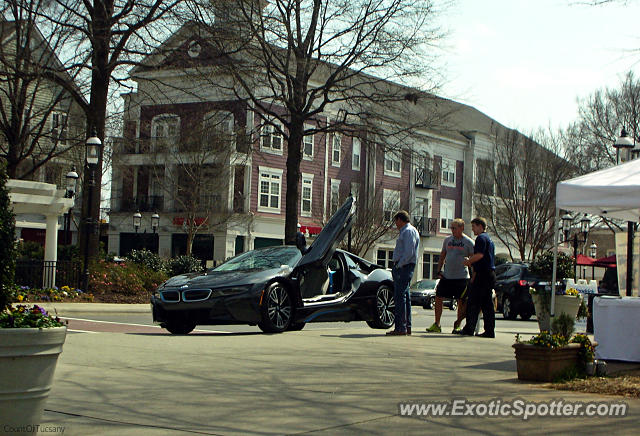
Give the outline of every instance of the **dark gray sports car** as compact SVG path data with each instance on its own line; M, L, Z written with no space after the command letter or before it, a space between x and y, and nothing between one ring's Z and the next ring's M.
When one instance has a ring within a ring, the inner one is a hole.
M192 274L173 277L160 285L151 298L153 320L174 334L188 334L198 325L248 324L257 325L265 332L279 333L288 330L301 330L307 322L366 321L371 328L388 329L394 324L393 282L390 272L357 256L336 248L353 224L356 199L349 197L339 210L334 214L304 255L294 246L279 246L250 251L239 255L221 265L202 274Z

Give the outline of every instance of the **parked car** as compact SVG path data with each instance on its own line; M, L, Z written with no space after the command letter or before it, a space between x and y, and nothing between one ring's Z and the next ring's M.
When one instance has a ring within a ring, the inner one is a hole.
M546 286L551 286L540 281L540 279L529 272L529 264L525 263L506 263L496 267L496 282L495 287L497 303L497 311L501 312L505 319L513 320L519 315L524 320L530 319L535 313L534 305L529 290L530 287Z
M282 332L288 330L300 330L309 322L348 321L366 321L371 328L388 329L394 324L393 280L390 272L372 263L345 251L335 249L352 226L355 209L355 199L350 196L328 222L303 256L296 246L275 246L243 253L204 273L179 275L171 278L159 286L151 298L153 320L173 334L188 334L198 325L244 324L257 325L265 332Z
M436 289L438 282L439 284L439 279L424 279L419 281L418 281L410 287L411 305L421 306L425 309L435 309ZM444 298L443 305L449 307L450 310L457 310L457 299Z

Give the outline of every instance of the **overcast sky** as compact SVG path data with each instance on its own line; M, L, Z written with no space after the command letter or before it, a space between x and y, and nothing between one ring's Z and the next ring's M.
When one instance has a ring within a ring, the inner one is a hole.
M600 6L589 6L575 0L457 0L442 18L443 26L450 32L442 60L445 64L446 80L440 94L471 105L503 124L527 133L540 127L564 127L577 118L577 97L585 98L598 89L606 87L617 87L625 73L632 70L640 77L640 51L633 53L633 49L640 49L640 0L633 0Z

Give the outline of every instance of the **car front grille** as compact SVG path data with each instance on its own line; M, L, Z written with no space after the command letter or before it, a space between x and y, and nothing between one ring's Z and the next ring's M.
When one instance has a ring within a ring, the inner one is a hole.
M188 302L203 301L208 299L212 291L208 289L204 290L187 290L182 292L182 298L184 302Z
M180 298L180 294L179 291L173 290L169 291L162 291L161 294L162 300L166 302L178 302Z

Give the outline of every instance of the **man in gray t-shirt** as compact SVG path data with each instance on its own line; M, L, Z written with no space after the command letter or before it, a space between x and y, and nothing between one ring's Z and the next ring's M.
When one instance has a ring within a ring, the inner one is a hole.
M448 237L444 240L439 262L438 265L438 276L440 280L436 289L435 322L431 327L427 328L427 332L441 332L440 321L442 313L443 298L455 298L458 303L458 310L457 319L454 323L454 332L458 329L466 313L466 292L470 276L468 268L464 265L464 261L469 257L473 255L474 247L474 241L469 237L463 233L464 229L464 220L457 218L452 221L451 227L452 235Z

